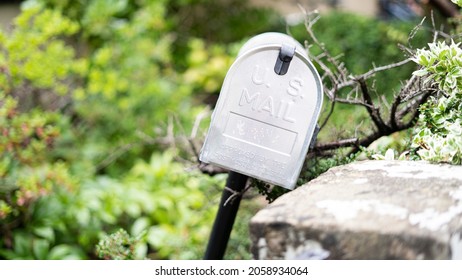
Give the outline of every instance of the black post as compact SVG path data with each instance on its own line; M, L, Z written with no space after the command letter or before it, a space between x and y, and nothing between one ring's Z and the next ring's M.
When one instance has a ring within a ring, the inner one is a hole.
M222 195L218 211L214 223L207 248L205 253L204 260L219 260L223 258L234 222L240 204L241 198L240 194L236 196L225 205L227 201L234 193L224 188ZM226 184L227 187L235 192L239 193L244 190L248 178L247 176L230 170Z

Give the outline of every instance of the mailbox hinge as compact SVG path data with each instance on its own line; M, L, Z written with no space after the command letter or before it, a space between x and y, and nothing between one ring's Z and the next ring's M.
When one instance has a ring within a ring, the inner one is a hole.
M287 72L291 61L295 53L295 47L290 45L283 44L278 55L274 69L275 73L279 75L285 75Z

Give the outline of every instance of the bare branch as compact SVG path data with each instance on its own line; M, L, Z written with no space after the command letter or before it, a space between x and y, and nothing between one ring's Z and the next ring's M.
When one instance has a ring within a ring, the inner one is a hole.
M332 115L334 111L335 105L336 102L334 100L331 104L331 107L329 112L325 119L321 124L319 130L322 130L327 123L330 118Z
M389 70L395 68L400 67L412 61L412 59L411 58L407 58L403 60L396 63L394 63L378 67L375 67L367 72L359 76L357 79L362 79L366 80L378 73L380 72Z
M363 77L356 81L360 84L361 91L363 96L363 99L368 106L366 106L367 112L368 110L369 115L376 126L379 130L384 132L390 130L390 129L384 122L380 115L380 111L378 107L375 106L373 102L368 89L367 84Z
M403 86L399 93L395 98L390 111L390 125L392 129L396 129L398 128L398 124L402 118L399 118L396 113L397 113L398 106L402 103L402 98L410 94L410 90L418 79L417 76L413 76L409 79L408 79L404 87Z
M347 147L358 146L359 142L357 138L352 138L350 139L346 139L335 141L330 143L320 144L315 146L314 151L323 151L330 150Z
M397 114L397 118L399 119L403 119L404 117L410 113L414 114L413 115L411 119L412 122L412 119L417 117L419 112L418 109L421 105L427 101L429 97L430 96L436 92L435 90L424 90L423 92L422 90L420 97L419 97L408 102L405 107L400 110ZM407 125L401 125L404 126L409 126L409 122Z
M392 105L390 115L390 123L391 129L397 129L397 124L399 120L397 119L396 112L398 107L401 102L401 95L397 95Z
M335 101L339 103L354 105L358 105L368 108L366 107L373 108L370 105L365 103L365 102L355 99L350 99L336 98Z
M411 127L414 125L418 118L420 113L419 109L420 105L421 105L426 102L431 95L432 95L433 91L427 91L414 103L414 107L409 111L413 111L412 116L409 122L400 127L400 129L406 129Z
M210 109L208 106L198 114L194 122L194 124L191 133L190 138L193 139L197 137L197 133L199 129L200 124L204 118L208 117L210 114Z
M338 58L332 56L323 43L319 41L314 33L313 28L314 24L318 21L320 17L317 12L308 13L303 7L300 7L303 12L304 12L305 16L305 26L309 36L313 42L321 51L326 56L326 60L331 64L332 64L335 69L339 70L337 73L331 72L335 78L333 80L337 81L341 81L346 79L346 73L341 70L345 69L341 62L339 62ZM315 57L311 55L311 57ZM329 67L326 68L329 69ZM321 59L316 59L319 60Z

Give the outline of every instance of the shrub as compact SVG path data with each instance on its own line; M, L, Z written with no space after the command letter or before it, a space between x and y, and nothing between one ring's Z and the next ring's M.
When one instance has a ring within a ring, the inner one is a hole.
M105 231L112 232L121 227L134 230L141 225L157 228L149 231L136 256L148 253L148 241L153 244L149 252L160 258L195 258L202 247L212 215L204 214L191 219L192 213L201 213L203 204L209 203L204 194L219 180L198 174L185 172L181 164L173 163L170 155L164 160L159 156L153 156L153 162L162 178L148 184L145 180L157 171L144 167L145 175L130 175L130 179L119 180L105 176L95 177L95 164L110 156L119 145L137 141L137 132L151 133L157 123L167 118L170 110L188 118L198 109L191 109L190 89L179 84L180 76L171 66L170 47L171 37L162 30L155 30L149 25L163 17L162 10L156 11L156 3L139 10L124 27L118 26L103 32L111 32L111 39L91 44L86 57L76 58L78 52L69 43L79 36L85 36L78 23L65 17L57 10L45 9L35 1L30 1L19 17L11 34L0 33L0 129L2 136L0 143L1 160L0 165L0 228L2 235L0 254L3 259L40 259L95 258L95 246ZM125 178L139 157L148 157L157 146L152 144L146 152L134 149L125 164L114 165L118 178ZM94 31L92 36L105 36ZM40 96L40 102L35 102L35 96ZM171 188L171 194L162 188ZM54 107L55 99L61 103Z
M414 73L414 75L427 77L425 81L429 86L437 87L440 91L438 96L432 96L430 100L421 107L421 114L419 118L419 124L416 128L415 135L413 139L413 147L417 149L417 153L422 159L434 162L444 162L454 164L462 164L462 51L457 43L452 42L449 45L444 42L430 43L428 49L421 49L417 51L414 61L423 67Z
M51 159L49 152L53 150L61 134L61 124L67 122L57 110L62 108L49 102L72 92L72 83L81 76L84 60L75 60L73 51L60 37L75 33L79 27L56 12L49 10L42 11L37 8L32 8L20 15L15 22L16 29L10 34L0 33L0 130L2 134L0 141L0 230L3 238L0 242L0 255L7 258L72 258L81 256L81 251L66 245L50 246L55 238L54 231L43 224L36 224L37 206L46 198L58 192L72 192L77 186L77 182L68 169L67 163ZM43 111L43 108L54 109L55 112Z

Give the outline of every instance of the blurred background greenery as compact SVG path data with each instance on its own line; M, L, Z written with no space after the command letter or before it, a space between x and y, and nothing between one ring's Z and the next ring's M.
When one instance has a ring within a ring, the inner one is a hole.
M303 21L287 24L285 17L276 10L252 5L243 0L77 0L30 0L21 2L21 11L12 24L0 30L0 217L0 259L84 259L103 258L198 259L202 257L226 176L222 174L211 176L200 173L195 155L205 134L209 118L198 121L213 108L225 75L242 44L253 35L269 31L288 32L302 43L308 38ZM417 18L406 21L384 20L341 12L334 10L325 13L314 28L319 38L334 55L343 55L344 64L355 73L360 74L374 67L401 60L404 56L397 44L408 45L408 35L417 23ZM228 259L250 259L247 225L250 218L265 202L252 190L244 199L226 255ZM318 139L332 140L354 130L360 122L368 129L366 111L339 106L332 120ZM415 69L412 64L378 75L375 90L390 99L400 85L399 81L408 78ZM415 47L423 46L429 35L423 32L411 39ZM395 134L386 146L399 145L401 138ZM327 166L338 164L330 161Z

